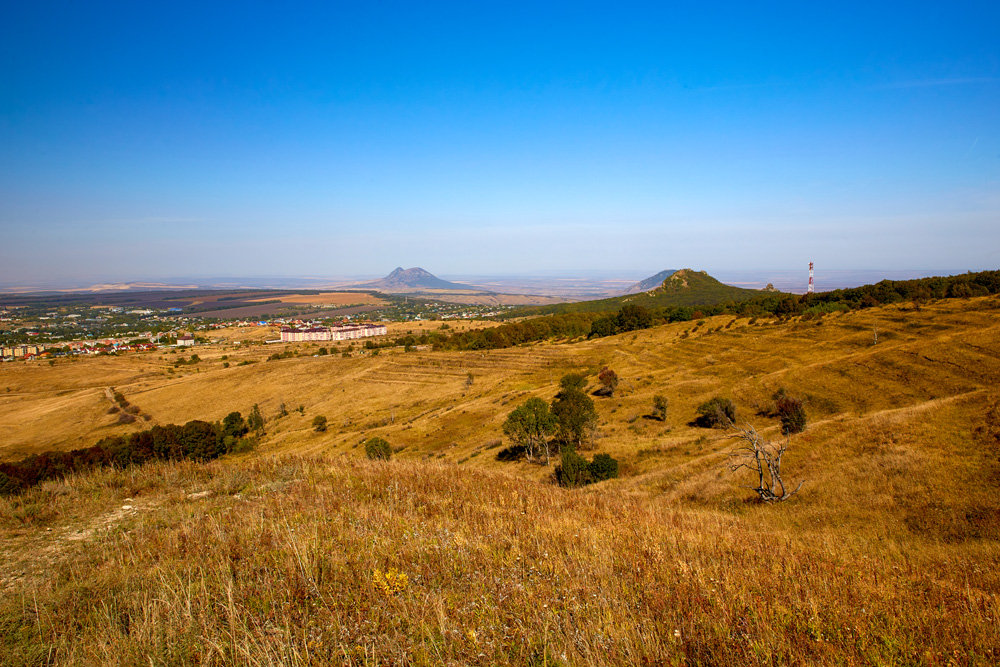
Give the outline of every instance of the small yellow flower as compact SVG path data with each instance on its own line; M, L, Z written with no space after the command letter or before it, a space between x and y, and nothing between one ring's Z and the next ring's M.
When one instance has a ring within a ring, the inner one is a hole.
M386 597L394 596L406 589L409 581L407 575L394 568L391 568L385 572L378 569L374 570L372 579L377 588L379 588Z

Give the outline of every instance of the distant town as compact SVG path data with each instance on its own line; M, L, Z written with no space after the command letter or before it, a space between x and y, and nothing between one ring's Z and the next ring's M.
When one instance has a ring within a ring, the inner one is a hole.
M0 361L15 361L83 355L115 354L146 351L168 347L184 347L213 342L212 331L231 328L262 328L274 331L273 342L334 341L386 335L385 323L430 320L482 319L501 317L510 309L506 306L459 304L405 297L380 296L384 303L365 312L344 314L317 312L314 317L309 316L310 307L295 306L289 309L295 314L224 318L190 311L192 306L163 308L118 306L96 303L52 304L52 294L33 302L30 297L19 296L17 305L0 305ZM242 299L241 294L216 299Z

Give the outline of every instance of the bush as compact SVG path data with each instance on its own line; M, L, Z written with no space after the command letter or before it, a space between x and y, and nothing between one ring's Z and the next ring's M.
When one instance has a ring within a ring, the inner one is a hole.
M558 484L565 487L573 488L585 485L592 481L591 475L588 464L585 458L581 456L572 448L565 448L562 453L561 462L555 469L555 474Z
M595 393L602 396L612 396L619 383L619 379L617 373L608 367L604 367L598 375L598 379L602 386L599 390Z
M783 393L781 396L776 397L776 412L781 421L783 434L787 435L801 432L805 430L807 421L803 401L800 399Z
M389 460L392 455L392 451L391 447L387 441L380 437L376 436L368 439L365 443L365 452L368 459L375 460Z
M618 477L619 471L619 464L617 460L605 453L594 455L594 458L588 466L588 471L595 482Z
M668 407L668 399L660 394L653 397L653 408L651 416L660 421L665 421L666 419Z
M698 416L694 423L699 426L709 428L727 428L735 423L735 406L730 399L718 397L714 397L697 408Z
M316 432L325 432L327 429L327 417L320 415L316 415L312 421L312 426Z
M619 471L619 462L608 454L598 454L589 462L571 447L563 448L560 466L556 466L555 473L556 479L560 486L572 488L583 486L592 483L618 477Z

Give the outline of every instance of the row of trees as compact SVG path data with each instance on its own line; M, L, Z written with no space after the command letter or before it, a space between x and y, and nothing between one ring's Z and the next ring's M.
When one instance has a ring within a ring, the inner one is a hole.
M0 463L0 494L7 495L18 493L46 480L101 467L139 465L148 461L192 459L200 461L210 460L231 452L247 451L253 447L257 437L263 433L263 420L256 404L248 420L238 412L232 412L220 422L190 421L183 425L156 426L134 434L105 438L91 447L66 451L50 451L30 456L16 462Z

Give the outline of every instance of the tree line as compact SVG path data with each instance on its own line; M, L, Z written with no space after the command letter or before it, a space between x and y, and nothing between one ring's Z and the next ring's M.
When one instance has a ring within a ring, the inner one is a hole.
M263 431L264 421L256 404L247 420L238 412L232 412L220 422L193 420L181 425L154 426L149 429L128 435L107 437L90 447L64 451L49 451L32 455L15 462L0 463L0 496L19 493L46 480L60 478L69 474L107 467L125 467L153 461L190 459L205 462L228 453L250 450Z
M709 316L727 314L745 317L808 315L816 316L831 312L853 310L906 301L920 302L924 300L993 295L1000 293L1000 271L985 271L945 277L936 277L899 281L887 280L861 287L809 294L762 293L749 299L737 302L731 301L704 306L669 306L661 308L649 308L628 303L615 312L586 312L541 316L484 329L476 329L448 334L436 332L424 340L433 344L434 350L484 350L504 348L545 340L586 337L604 337L668 323L694 320Z

